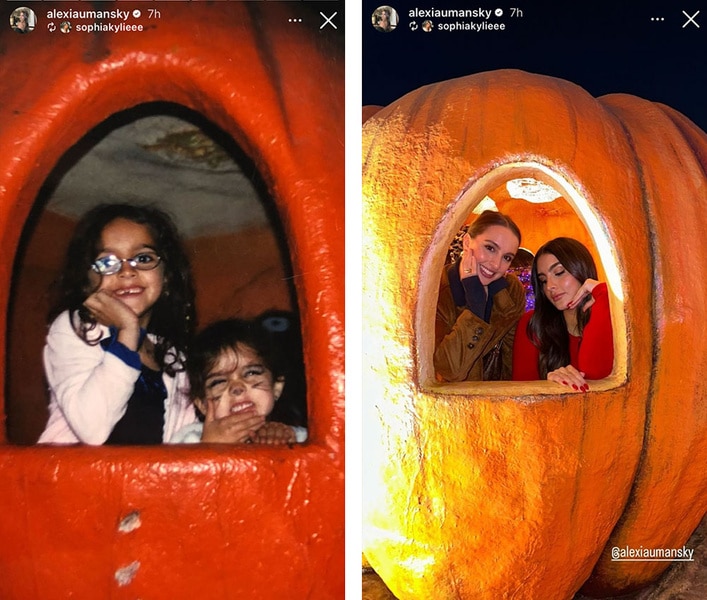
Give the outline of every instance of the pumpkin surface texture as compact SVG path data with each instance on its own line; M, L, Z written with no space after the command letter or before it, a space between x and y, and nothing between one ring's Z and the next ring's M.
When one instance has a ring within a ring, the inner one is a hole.
M594 98L571 81L503 69L421 87L368 117L363 127L364 457L364 553L398 599L488 598L570 599L577 591L598 596L616 595L644 586L669 566L669 562L617 562L611 558L611 547L681 548L706 512L707 408L704 379L707 364L704 268L707 250L700 237L707 229L707 136L685 117L666 106L622 94ZM438 282L450 240L475 206L493 189L515 177L531 177L558 188L592 236L609 286L615 351L614 369L608 378L591 383L587 394L566 393L552 382L437 383L432 365Z

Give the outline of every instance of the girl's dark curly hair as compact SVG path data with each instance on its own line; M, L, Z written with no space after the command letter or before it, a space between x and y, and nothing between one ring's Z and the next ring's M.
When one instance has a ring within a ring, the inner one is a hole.
M80 337L90 345L99 343L98 336L91 336L91 332L97 328L97 323L82 303L96 290L90 279L91 266L99 253L103 229L116 219L124 219L147 227L155 243L155 248L164 266L164 284L162 294L153 307L147 330L158 338L155 347L155 359L162 369L171 375L183 369L181 356L187 352L195 328L194 292L190 266L175 225L166 213L156 208L126 204L101 204L88 211L78 222L68 248L63 273L58 282L58 297L49 315L51 323L62 311L68 310L75 330Z
M539 350L538 369L541 378L545 379L548 373L570 364L569 343L569 336L563 313L554 306L546 296L538 276L537 267L538 259L545 254L553 254L565 269L582 284L588 279L597 279L596 265L588 249L578 241L570 238L560 237L547 242L537 252L534 259L531 274L531 280L535 295L535 310L528 323L527 334ZM591 309L584 311L582 306L592 298L588 294L576 308L578 326L580 335L591 317Z

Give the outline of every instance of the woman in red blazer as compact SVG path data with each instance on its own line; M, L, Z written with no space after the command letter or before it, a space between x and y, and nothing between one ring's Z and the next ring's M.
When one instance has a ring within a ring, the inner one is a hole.
M536 300L535 310L525 314L519 322L514 341L513 356L513 380L549 379L578 391L588 391L588 380L602 379L611 373L613 366L613 338L606 283L597 282L597 270L591 254L581 243L573 239L560 237L546 243L538 250L533 263L531 278Z

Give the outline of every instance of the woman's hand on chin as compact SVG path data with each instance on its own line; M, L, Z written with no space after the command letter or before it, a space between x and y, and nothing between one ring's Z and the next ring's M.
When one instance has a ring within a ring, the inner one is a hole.
M574 296L570 301L567 306L568 309L572 309L578 306L584 297L590 296L589 300L584 305L582 308L583 311L586 311L594 304L595 300L591 295L593 290L600 282L593 279L587 279L582 285Z
M459 271L460 279L468 278L477 275L477 263L472 249L466 250L466 249L462 252L459 264Z

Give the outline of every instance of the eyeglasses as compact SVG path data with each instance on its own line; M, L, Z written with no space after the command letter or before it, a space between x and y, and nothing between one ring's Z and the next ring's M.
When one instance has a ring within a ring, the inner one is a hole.
M99 258L90 266L93 270L101 275L110 275L119 273L122 268L123 263L127 262L132 268L143 271L153 270L161 263L161 257L153 252L142 252L131 258L125 259L121 259L112 254L104 257Z

